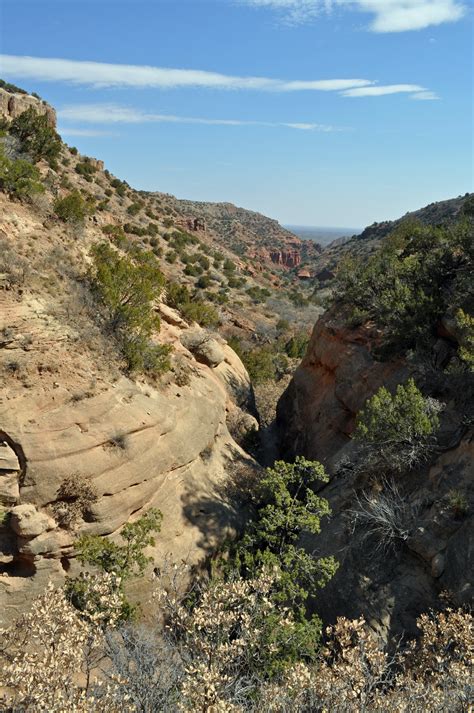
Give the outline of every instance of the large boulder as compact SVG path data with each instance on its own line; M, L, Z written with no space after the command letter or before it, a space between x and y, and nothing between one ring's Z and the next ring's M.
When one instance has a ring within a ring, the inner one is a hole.
M16 506L10 512L9 524L12 530L18 535L24 538L29 538L36 537L49 530L53 529L57 526L54 520L45 513L40 511L31 503L27 503Z
M223 348L217 339L208 334L205 330L199 329L191 329L183 332L181 336L181 342L195 357L198 361L212 367L216 367L224 360L225 356Z

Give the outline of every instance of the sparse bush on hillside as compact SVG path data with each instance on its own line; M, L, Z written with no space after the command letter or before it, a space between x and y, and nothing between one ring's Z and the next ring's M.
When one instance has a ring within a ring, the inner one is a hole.
M115 178L110 181L110 185L114 188L117 195L121 197L125 196L127 192L127 184L119 179Z
M71 474L62 481L57 494L57 499L52 507L54 517L58 524L64 527L72 527L78 519L86 513L90 507L97 499L98 495L92 483L88 480L78 474Z
M95 204L92 198L85 199L79 191L74 191L62 198L57 198L54 204L54 211L59 218L65 222L75 225L79 225L83 223L88 216L92 215L95 209Z
M256 303L260 303L265 302L267 298L271 295L270 291L266 288L262 288L258 286L252 286L247 289L246 292L252 300Z
M455 316L457 325L461 334L461 341L459 351L459 356L462 361L470 371L474 371L474 317L468 314L461 309L458 309Z
M165 299L167 304L180 312L187 321L195 321L203 327L215 327L219 325L220 321L219 315L217 311L213 306L194 297L185 285L181 285L177 283L169 282L166 289L166 295Z
M45 189L41 181L41 177L37 168L28 161L22 159L12 160L6 157L4 153L3 148L0 143L0 190L7 193L11 196L21 199L32 199L35 195L43 193Z
M394 395L382 386L374 396L368 400L364 409L358 416L354 437L362 446L365 464L369 469L401 471L409 470L429 456L435 442L435 434L439 427L438 414L443 406L432 398L425 398L417 388L413 379L409 379L406 385L399 385Z
M75 168L75 172L85 178L88 182L92 182L92 177L97 171L97 167L93 163L88 157L84 157L81 161L76 164Z
M287 356L293 359L299 358L300 359L305 355L309 340L309 335L305 332L298 332L291 337L285 345L284 349Z
M130 371L141 371L152 375L162 373L170 368L169 355L170 347L151 343L152 333L159 331L160 321L153 307L153 303L159 298L164 285L164 279L155 257L151 253L136 249L128 256L122 256L108 244L102 243L93 249L94 268L92 273L93 285L96 293L106 308L109 326L115 334Z
M282 376L288 367L288 360L285 354L281 353L279 344L267 345L260 347L244 348L239 338L234 337L230 337L227 342L239 356L247 370L252 381L255 385L262 384L269 381L274 381Z
M203 327L216 328L220 323L220 319L219 314L215 308L210 304L196 299L196 300L183 304L180 310L182 314L187 321L194 321Z
M1 88L10 93L17 93L25 95L29 93L25 90L13 84L2 79L0 79L0 88Z
M44 158L53 168L61 150L61 139L49 122L48 117L44 115L37 114L33 107L31 107L10 122L9 133L20 141L21 150L28 154L35 163Z
M140 201L136 201L132 203L127 207L127 213L132 216L136 215L140 212L143 207L144 203Z

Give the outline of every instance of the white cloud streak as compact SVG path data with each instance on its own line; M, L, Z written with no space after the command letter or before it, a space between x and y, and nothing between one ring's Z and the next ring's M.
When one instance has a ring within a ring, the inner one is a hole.
M59 127L57 132L62 136L92 137L115 137L119 135L117 132L103 131L102 130L77 128Z
M129 107L122 106L115 104L83 104L66 106L58 112L58 118L62 121L78 121L88 123L107 124L167 123L218 126L249 126L282 127L305 131L314 131L327 133L346 129L323 124L304 122L276 122L252 120L222 119L216 119L193 117L186 117L166 114L148 113Z
M281 12L286 21L297 24L312 21L323 12L327 13L338 7L370 14L374 17L368 28L373 32L382 33L397 32L418 30L459 20L466 15L467 9L465 3L460 0L236 0L234 1L255 7L269 8Z
M437 100L439 99L438 95L434 92L430 91L421 91L423 92L419 92L412 94L410 98L414 100L423 101L430 101Z
M376 97L401 93L425 93L426 90L422 87L418 85L408 84L394 84L396 85L376 86L366 87L350 89L343 92L343 96L350 97Z
M41 81L53 81L92 86L97 88L110 87L126 87L159 88L164 89L198 87L214 89L223 89L254 90L276 92L287 92L308 90L317 91L336 91L369 85L374 81L359 78L311 80L285 80L261 77L242 77L191 69L177 69L135 65L126 65L62 59L7 55L0 55L0 70L4 76Z
M376 81L367 79L345 79L287 80L259 77L241 77L198 70L186 70L134 65L125 65L73 60L6 55L0 55L0 70L4 76L39 81L52 81L91 86L95 88L114 87L159 88L164 89L197 87L213 89L279 92L314 91L329 92L336 92L346 97L380 96L390 94L409 92L429 92L429 90L414 84L399 84L379 86ZM283 4L294 0L281 0ZM203 123L198 118L193 123ZM272 3L280 0L267 0ZM179 117L175 117L174 121L179 121ZM218 123L226 123L219 119Z

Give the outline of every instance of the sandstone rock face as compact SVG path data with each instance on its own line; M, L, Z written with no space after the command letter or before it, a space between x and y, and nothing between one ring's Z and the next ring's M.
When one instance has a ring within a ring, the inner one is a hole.
M24 538L36 537L47 531L55 528L56 524L53 519L44 513L38 511L34 505L30 503L26 503L17 506L12 509L10 513L10 519L9 523L12 530L18 535Z
M316 324L307 352L290 385L278 404L278 423L286 457L291 458L299 454L322 462L332 479L319 493L330 502L332 517L323 524L320 536L304 536L303 541L308 551L320 556L333 555L340 562L339 570L324 590L320 591L312 606L329 622L342 615L353 618L363 615L373 629L385 640L416 632L415 621L421 612L438 606L440 593L446 590L455 606L472 603L472 569L474 565L474 539L472 515L474 507L474 432L455 424L455 415L447 404L439 437L440 450L433 454L432 460L415 471L399 476L395 485L403 497L406 537L384 541L369 532L368 526L354 526L354 511L358 508L357 497L368 491L376 499L380 491L350 468L340 466L354 455L354 446L350 439L357 413L382 384L391 388L408 377L407 365L399 360L376 362L370 351L378 336L369 329L350 330L330 311ZM449 494L461 493L466 502L462 513L449 506ZM385 475L380 472L379 485Z
M45 114L48 118L50 125L56 127L56 112L49 104L31 95L18 93L12 93L0 88L0 116L10 120L15 118L31 107L33 107L38 114Z
M316 323L307 351L288 388L279 401L277 412L283 454L291 456L302 454L310 458L327 461L349 442L349 436L353 428L356 414L381 385L390 387L407 379L408 371L402 362L376 362L371 354L371 347L379 336L368 329L350 330L344 326L343 320L332 314L328 314Z
M229 472L238 477L239 469L258 468L230 435L228 424L238 414L247 415L253 408L253 391L243 363L225 342L200 330L188 327L171 308L160 309L162 324L160 339L174 344L174 357L183 360L189 376L181 386L175 382L171 373L155 384L132 380L124 376L113 379L74 350L81 345L74 333L43 312L41 301L24 295L20 302L8 292L0 293L0 331L8 325L14 334L8 350L16 357L22 355L25 329L34 336L24 357L29 370L26 388L20 380L10 379L0 393L0 492L9 518L0 521L0 626L12 621L50 580L60 584L68 572L77 570L72 542L81 532L118 537L122 526L155 506L163 512L163 522L156 546L149 553L158 565L166 558L198 565L241 523L242 515L236 511L226 491ZM53 518L62 482L74 473L90 481L99 497L71 530L57 524ZM83 372L91 372L97 383L89 392L84 389ZM7 477L16 482L16 493L10 495L14 488L1 488ZM195 338L179 340L181 335L190 332Z

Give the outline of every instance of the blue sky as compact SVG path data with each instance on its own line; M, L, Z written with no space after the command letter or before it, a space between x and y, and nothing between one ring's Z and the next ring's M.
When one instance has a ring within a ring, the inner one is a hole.
M194 200L230 201L293 224L360 227L377 220L394 218L428 203L472 191L472 3L461 0L0 0L1 13L0 76L42 96L58 109L60 130L66 141L84 153L104 159L108 169L137 188L163 191Z

